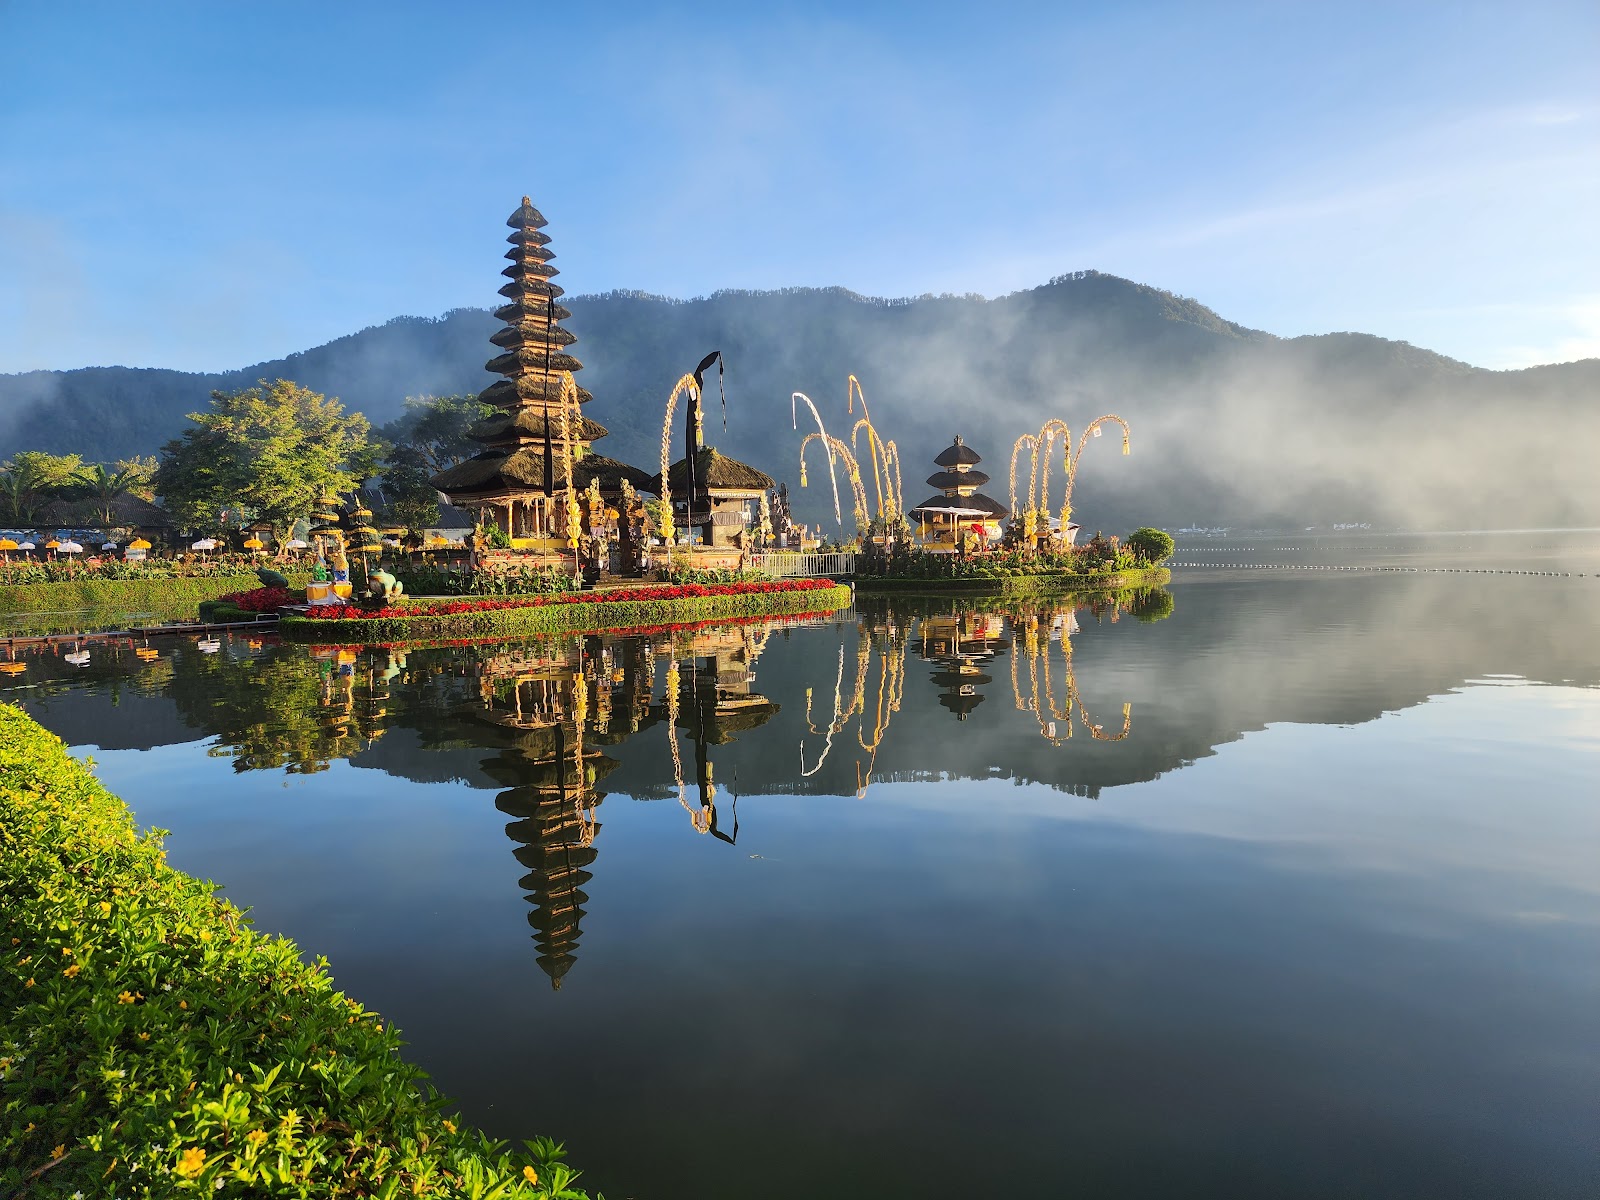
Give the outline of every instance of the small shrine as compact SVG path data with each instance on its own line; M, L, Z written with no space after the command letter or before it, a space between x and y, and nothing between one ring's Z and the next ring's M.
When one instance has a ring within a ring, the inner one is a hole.
M748 534L758 521L757 509L763 497L777 485L772 478L756 468L725 455L704 443L702 401L697 393L692 396L686 420L685 438L692 451L669 468L668 478L676 528L700 532L700 551L734 556L751 547ZM715 566L724 564L710 561L698 565ZM725 565L738 565L735 556Z
M498 292L508 300L494 314L505 326L489 339L502 352L486 363L486 369L504 377L484 390L478 398L498 411L471 428L469 436L486 446L481 453L434 476L431 482L455 506L472 511L482 526L498 526L520 549L560 551L568 538L565 502L570 468L572 490L583 494L594 482L601 497L613 503L623 496L624 485L653 492L652 477L642 470L593 453L589 447L609 431L577 410L594 399L586 389L575 385L563 402L564 378L581 370L583 364L567 350L578 339L560 324L572 314L557 302L564 289L550 281L555 274L544 218L527 196L508 220L511 264L501 272L509 280Z
M926 483L941 492L908 511L908 516L917 523L919 535L928 548L953 552L975 541L981 547L1001 537L1001 524L1010 513L1006 507L978 490L990 480L989 475L975 468L982 458L956 434L953 444L936 456L934 461L939 470L927 478Z

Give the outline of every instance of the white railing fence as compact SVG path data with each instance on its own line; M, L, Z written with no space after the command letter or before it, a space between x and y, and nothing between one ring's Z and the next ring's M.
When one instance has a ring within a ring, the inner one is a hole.
M856 556L854 551L809 552L797 551L773 551L752 554L749 559L751 569L779 578L794 577L841 577L854 575Z

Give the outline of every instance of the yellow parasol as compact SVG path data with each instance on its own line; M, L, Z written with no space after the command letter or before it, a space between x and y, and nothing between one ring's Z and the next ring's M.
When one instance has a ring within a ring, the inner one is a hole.
M245 549L255 551L264 549L264 543L257 537L253 535L244 541L243 545Z
M145 539L141 538L137 538L129 544L128 549L139 550L147 550L152 548L152 543Z

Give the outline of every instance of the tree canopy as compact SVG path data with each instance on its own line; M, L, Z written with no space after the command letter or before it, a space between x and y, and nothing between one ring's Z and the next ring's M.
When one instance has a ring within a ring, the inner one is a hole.
M374 455L367 419L358 413L346 414L341 403L285 379L230 393L213 391L210 411L189 414L193 426L163 448L153 483L174 518L191 529L212 529L224 524L223 512L232 512L268 523L280 539L287 538L295 523L310 513L321 495L349 491L373 469Z
M382 492L388 518L418 531L436 522L439 516L437 493L430 481L434 475L472 456L483 447L466 435L469 428L495 410L470 395L407 397L403 415L380 429L379 436L384 444Z

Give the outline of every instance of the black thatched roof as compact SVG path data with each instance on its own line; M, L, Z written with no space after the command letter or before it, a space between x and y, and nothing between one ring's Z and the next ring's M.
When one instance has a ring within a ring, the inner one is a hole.
M514 245L527 245L542 246L551 242L549 236L535 229L519 229L509 235L506 240Z
M109 503L111 521L102 524L98 511L99 502L91 499L55 500L46 504L40 514L40 524L72 528L132 528L161 529L174 527L174 522L165 508L130 494L122 494Z
M497 356L486 363L486 369L495 373L508 375L524 370L553 372L582 370L582 363L573 356L562 353L546 354L542 348L524 348L520 347Z
M519 256L518 260L502 270L501 275L509 279L520 280L532 278L547 279L559 274L560 270L546 261L525 260Z
M519 345L547 345L558 346L571 345L578 340L576 335L558 325L543 325L533 322L523 324L509 325L491 335L490 340L495 345L508 348Z
M467 432L468 437L481 442L492 442L512 438L529 438L542 440L545 430L543 409L520 408L506 413L497 413L474 424ZM580 415L572 432L575 441L592 442L608 435L608 429L596 422ZM550 428L552 439L560 437L560 421L558 412L550 415Z
M498 289L498 294L513 300L529 297L539 297L539 303L543 303L543 298L558 298L564 294L564 289L560 286L530 277L521 280L509 282Z
M543 492L544 456L540 448L524 447L508 453L500 448L488 450L433 477L430 484L457 502L475 495L503 490ZM637 489L655 494L657 490L655 477L624 463L591 453L578 460L573 471L574 486L580 490L587 488L591 479L598 479L602 491L619 491L622 479L626 479ZM558 460L554 466L553 476L560 491L564 483L562 465Z
M519 241L520 235L514 234L511 239L513 246L502 256L514 262L531 260L546 261L554 257L554 253L546 248L549 239L542 234L536 235L543 240L539 243Z
M541 228L548 224L546 220L542 215L531 203L530 197L524 195L520 206L507 220L506 224L510 227L518 229L535 228Z
M957 434L952 445L934 458L936 465L948 468L960 465L974 465L981 461L981 457L962 441L961 437Z
M769 476L755 468L721 454L713 446L700 449L696 457L695 481L697 489L711 488L733 490L765 491L776 487L775 481ZM675 493L688 487L688 461L686 457L669 467L669 480ZM659 487L651 487L651 491L659 494Z
M980 487L990 481L990 476L980 471L968 470L963 472L945 471L936 473L927 478L926 483L936 488L945 489L966 486Z
M955 497L940 495L931 497L912 509L908 510L908 516L916 517L927 508L940 509L957 508L982 510L989 514L989 519L1003 519L1009 515L1009 510L991 498L981 493Z
M513 408L523 404L540 401L559 402L561 395L561 380L559 376L535 374L511 379L499 380L479 394L479 400L486 404L505 409ZM586 403L593 399L593 395L580 385L575 390L580 403Z
M495 309L492 316L510 325L532 320L549 320L560 321L568 319L572 316L571 311L558 304L551 304L544 301L526 301L518 300Z

